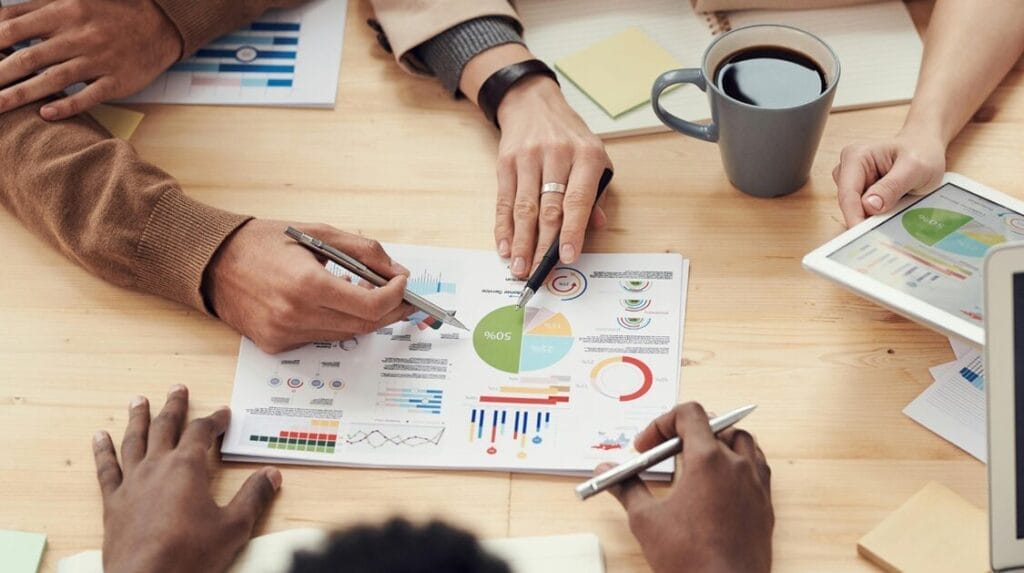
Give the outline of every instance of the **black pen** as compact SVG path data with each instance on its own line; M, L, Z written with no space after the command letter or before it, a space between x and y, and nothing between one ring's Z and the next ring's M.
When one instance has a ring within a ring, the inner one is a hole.
M557 236L543 257L538 266L528 279L525 287L516 304L517 309L525 306L541 287L551 272L558 265L560 258L559 254L560 242ZM597 193L595 197L595 206L613 177L613 172L606 168L603 173L599 182Z
M286 235L313 252L335 263L364 280L378 287L385 286L389 281L376 273L361 262L316 238L289 226L285 231ZM455 318L454 314L447 311L406 288L403 299L407 302L437 320L468 331L467 327Z

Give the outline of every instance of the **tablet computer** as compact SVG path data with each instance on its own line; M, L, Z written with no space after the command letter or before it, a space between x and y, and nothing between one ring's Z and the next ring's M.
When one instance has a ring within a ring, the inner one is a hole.
M988 399L988 450L990 541L991 566L997 571L1024 567L1024 245L1005 245L993 248L985 262L985 299L987 344L985 350L987 395Z
M991 247L1004 243L1024 240L1024 203L955 173L947 173L938 187L926 195L904 198L892 212L870 218L805 256L803 263L805 267L858 293L902 315L949 335L954 335L980 345L984 343L984 312L982 306L984 257Z

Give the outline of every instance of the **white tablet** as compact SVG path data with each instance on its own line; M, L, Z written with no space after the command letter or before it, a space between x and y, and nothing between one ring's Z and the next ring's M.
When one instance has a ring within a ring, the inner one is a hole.
M991 565L996 571L1024 567L1024 245L1005 245L993 249L986 260L985 272L986 347L985 351L988 404L988 459Z
M984 343L984 314L982 303L984 257L991 247L1008 242L1024 240L1024 203L955 173L947 173L939 186L928 195L904 198L892 212L870 218L805 256L804 266L900 314L949 335L954 335L980 345Z

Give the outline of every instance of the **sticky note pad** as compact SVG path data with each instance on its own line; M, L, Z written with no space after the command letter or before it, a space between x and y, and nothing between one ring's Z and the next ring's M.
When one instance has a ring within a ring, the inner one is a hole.
M988 529L986 513L946 487L933 482L927 485L858 542L858 553L884 570L892 573L926 571L933 573L989 572L987 535Z
M46 534L6 530L0 530L0 558L5 573L37 573L46 543Z
M649 35L639 28L632 27L556 62L554 66L613 118L649 102L652 83L662 73L682 66L671 54L655 42Z
M89 114L102 126L115 137L125 140L129 140L145 116L142 113L127 109L108 105L100 104L89 110Z

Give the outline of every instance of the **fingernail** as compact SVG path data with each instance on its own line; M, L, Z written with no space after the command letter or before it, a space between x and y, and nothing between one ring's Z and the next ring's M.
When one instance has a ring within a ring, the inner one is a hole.
M105 431L100 430L95 433L93 437L94 444L98 445L103 443L105 440L107 435Z
M180 384L177 384L172 386L169 390L168 394L171 395L178 393L184 392L187 390L185 386Z
M56 108L52 106L43 106L40 111L41 116L45 119L50 120L56 119L58 112Z
M563 263L574 263L576 253L573 245L567 243L562 245L560 251L560 258Z
M869 205L875 209L882 209L884 203L881 197L877 195L871 195L866 197L866 201Z
M132 399L130 403L130 409L134 409L143 405L146 401L146 397L139 395Z
M279 490L283 480L283 477L280 471L276 468L271 467L266 469L264 475L270 482L272 486L275 491Z
M510 245L508 239L502 239L499 243L498 250L500 257L508 257L510 254Z
M513 275L522 275L525 270L525 259L522 257L516 257L513 262L511 270L512 270Z

